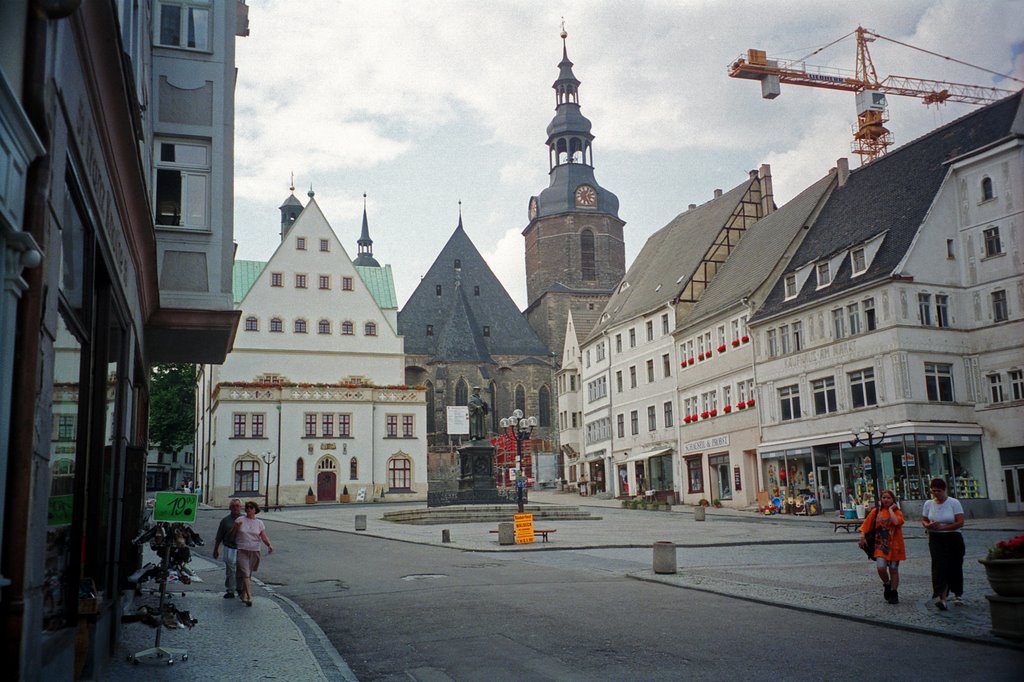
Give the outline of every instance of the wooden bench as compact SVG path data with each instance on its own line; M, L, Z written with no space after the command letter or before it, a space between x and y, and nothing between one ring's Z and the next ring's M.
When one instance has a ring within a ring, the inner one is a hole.
M549 534L557 532L557 529L534 529L534 535L540 535L542 539L542 542L548 542ZM489 532L493 534L499 533L499 530L490 530Z
M829 522L833 525L833 533L837 532L840 528L845 529L848 534L862 525L863 520L851 519L844 519L840 520L833 520Z

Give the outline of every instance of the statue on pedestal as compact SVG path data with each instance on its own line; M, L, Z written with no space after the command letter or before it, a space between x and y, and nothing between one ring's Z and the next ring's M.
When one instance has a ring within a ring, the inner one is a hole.
M489 411L489 406L480 396L481 387L475 385L472 390L472 395L468 398L470 440L481 440L485 438L485 419Z

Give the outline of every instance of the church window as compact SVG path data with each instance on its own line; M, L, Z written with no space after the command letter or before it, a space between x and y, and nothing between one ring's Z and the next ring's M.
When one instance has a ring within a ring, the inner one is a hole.
M296 237L296 250L306 250L306 239L303 237Z
M259 464L256 460L248 459L236 461L234 469L234 480L235 494L241 494L248 493L255 494L259 492L260 482L260 469Z
M323 319L318 321L318 334L331 334L331 324L329 320Z
M157 168L155 205L156 209L155 221L157 225L190 229L204 230L209 228L208 204L210 169L209 145L200 141L189 142L157 140Z
M210 27L211 23L210 0L192 0L188 2L159 2L159 17L158 44L162 46L187 49L210 50Z
M329 240L325 239L319 239L319 250L322 252L329 252Z
M354 335L354 326L352 322L347 320L342 322L341 327L341 331L342 335Z
M540 427L548 427L551 425L550 414L551 407L550 402L550 392L547 386L541 386L538 392L538 418Z
M283 286L283 274L279 272L272 272L271 275L271 287L279 287Z
M319 275L319 289L324 290L330 290L330 275Z
M982 201L986 201L994 198L993 184L991 178L986 176L982 180L981 184L982 196Z
M307 288L307 274L295 274L295 288Z
M294 333L298 333L303 334L307 333L307 323L305 319L295 319L293 329Z
M352 457L350 461L350 470L349 474L350 480L358 480L358 461L356 457Z
M304 459L301 457L299 457L296 462L296 480L300 481L304 480Z
M283 323L282 319L278 317L275 317L270 319L270 332L283 332Z
M515 409L520 409L524 414L526 411L525 388L520 384L515 387Z
M455 406L464 406L468 404L468 386L465 381L466 380L460 378L456 385L455 392Z
M258 319L254 316L247 316L245 323L245 331L259 331L259 326Z
M583 230L580 235L581 278L585 281L592 281L596 279L595 254L594 234L589 230Z
M353 291L353 278L346 276L342 278L342 290L347 291Z
M377 336L377 325L373 322L367 322L364 327L364 336Z

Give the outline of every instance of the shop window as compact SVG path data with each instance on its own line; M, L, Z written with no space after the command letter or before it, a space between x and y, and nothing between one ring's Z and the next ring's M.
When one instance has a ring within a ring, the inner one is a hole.
M996 373L988 375L989 386L990 390L990 403L1000 403L1005 401L1005 394L1003 382L1001 374Z
M251 494L258 494L260 486L260 471L259 462L255 460L245 459L236 461L234 471L234 495Z
M778 389L781 421L786 421L801 418L799 389L799 385L792 385Z
M993 317L994 322L1002 322L1008 320L1008 312L1007 295L1005 290L998 290L991 292L991 301Z
M156 212L155 221L157 225L190 229L204 230L209 228L208 204L210 169L209 145L200 141L188 142L157 140L155 202Z
M721 500L731 500L733 495L732 492L732 481L728 454L709 456L708 461L711 475L713 496Z
M1008 374L1010 383L1012 400L1017 401L1024 400L1024 371L1020 370L1011 370Z
M211 0L184 0L175 2L163 1L159 3L158 16L159 25L157 33L159 46L206 51L210 51L211 13L210 8Z
M397 457L392 459L388 463L388 482L390 490L409 490L411 487L411 464L410 460L404 457Z
M854 409L877 405L877 400L874 373L872 368L862 370L848 373L851 393L851 404Z
M701 455L696 457L690 457L686 458L687 479L688 493L704 493L704 483L702 461Z
M1003 254L1001 242L999 227L991 227L983 231L984 249L984 253L985 257L991 257Z
M836 399L835 380L831 377L816 380L811 383L815 415L821 415L831 413L837 411Z
M924 363L927 399L933 402L952 402L954 398L952 371L952 365L947 363L929 363Z

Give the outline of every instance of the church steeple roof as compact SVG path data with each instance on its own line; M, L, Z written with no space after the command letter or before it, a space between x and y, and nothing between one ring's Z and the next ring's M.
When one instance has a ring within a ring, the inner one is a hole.
M560 74L552 86L556 94L556 112L547 128L547 145L549 149L549 187L538 195L536 218L570 212L604 213L617 217L619 202L615 195L599 186L593 173L592 123L582 114L579 103L579 82L573 71L573 63L568 57L566 41L567 34L563 27L561 34L563 42L563 56L558 66Z
M357 258L353 261L353 265L360 266L379 267L379 262L373 257L372 246L373 242L369 235L366 202L366 195L364 192L364 206L362 220L362 226L360 238L357 240L358 250Z
M279 208L281 215L281 239L284 240L288 231L304 208L301 201L296 198L294 194L295 189L294 182L294 177L292 177L292 181L289 188L291 193L284 201Z

